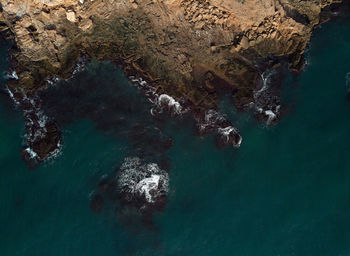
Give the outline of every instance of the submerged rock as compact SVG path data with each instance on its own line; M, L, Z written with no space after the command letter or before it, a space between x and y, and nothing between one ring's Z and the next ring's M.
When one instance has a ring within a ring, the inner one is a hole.
M90 198L90 207L93 212L99 214L103 210L114 209L116 215L124 225L128 225L133 222L137 222L141 221L148 228L154 229L153 218L153 214L163 210L167 202L167 197L169 190L169 177L168 172L160 168L158 164L151 162L147 163L142 159L138 157L126 157L123 162L114 175L103 175L98 185L98 189L91 193Z
M93 212L99 214L103 209L104 204L104 200L102 196L99 194L95 194L97 195L93 195L90 200L90 207Z
M218 145L219 147L223 147L229 145L231 145L235 147L240 147L240 146L242 142L242 138L236 129L232 126L228 126L224 128L218 128L218 140L217 138Z
M169 189L169 180L168 173L160 169L158 165L154 163L150 163L146 164L142 163L141 159L137 157L130 158L129 157L124 160L124 162L117 173L118 190L120 191L122 199L126 202L136 201L142 204L154 204L160 201L164 197L165 197Z
M218 148L223 148L229 146L237 147L237 148L241 146L242 141L242 137L239 133L238 129L232 126L231 122L228 121L224 115L213 109L210 109L203 114L197 117L197 131L200 136L212 133L216 134L216 140Z
M62 0L12 0L3 2L0 9L0 32L6 39L13 39L13 46L10 52L12 70L7 75L9 89L17 105L18 98L14 94L19 91L24 95L37 95L39 90L60 80L68 79L83 70L85 62L92 59L108 60L120 66L131 80L138 83L155 105L151 111L153 115L158 116L166 112L173 116L180 116L190 110L197 119L209 110L218 108L219 99L222 92L232 95L236 107L253 111L259 119L271 124L279 121L279 101L274 92L266 90L269 74L264 72L283 62L292 70L301 70L303 63L303 54L310 39L314 27L326 20L324 13L331 12L330 5L341 2L337 0L321 1L317 0L295 1L251 0L247 1L215 0L196 1L191 0L157 1L149 0L136 2L127 0L115 1L96 0L92 1ZM20 103L24 110L27 124L28 146L23 152L26 158L32 159L36 158L45 159L56 152L60 144L59 134L49 115L47 125L36 105L34 111L28 113L32 101L24 100ZM215 132L222 143L239 147L241 139L237 131L229 122L217 120L216 125L206 124L211 122L201 121L202 127L200 133ZM264 63L263 70L260 63Z
M28 95L21 90L6 88L9 95L17 107L22 110L24 116L26 135L25 133L26 142L26 146L22 151L22 155L24 159L30 166L34 167L36 164L46 160L49 158L54 156L59 153L61 146L62 138L55 122L46 116L41 108L41 99L35 95ZM13 73L11 78L17 79Z

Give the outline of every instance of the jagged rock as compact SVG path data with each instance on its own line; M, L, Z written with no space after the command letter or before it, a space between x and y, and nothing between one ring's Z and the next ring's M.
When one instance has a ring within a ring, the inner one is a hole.
M339 3L341 0L247 0L243 1L223 0L165 0L161 1L147 0L140 1L130 0L109 1L99 0L7 0L1 1L0 16L0 32L7 38L13 38L15 44L10 53L13 68L19 77L8 85L11 90L19 89L25 93L33 94L46 85L48 80L54 77L66 79L72 76L75 65L80 58L85 56L99 60L109 60L120 63L128 76L136 74L152 84L160 95L165 93L177 100L182 99L201 111L217 107L220 91L223 87L233 95L236 106L241 109L255 100L254 93L259 85L261 72L256 61L268 63L273 58L286 61L291 69L301 69L303 62L302 56L310 39L314 27L320 23L323 10L333 3ZM216 78L213 82L204 76L209 72Z
M260 1L256 0L238 1L197 0L135 1L123 0L119 1L45 0L9 0L2 2L1 19L1 30L9 29L13 33L18 51L13 51L12 55L16 61L16 70L19 76L19 86L27 90L34 90L42 86L47 76L67 77L76 60L84 54L100 59L118 59L123 54L128 55L133 54L142 60L140 68L144 73L164 80L162 88L168 93L167 84L171 87L173 96L182 95L193 101L191 95L204 93L199 90L193 93L184 94L185 91L194 90L199 86L183 89L190 84L200 84L193 76L192 71L195 66L200 65L226 80L235 88L245 87L253 91L257 73L254 67L254 58L263 58L271 55L278 56L294 56L290 66L298 67L300 59L310 38L313 27L318 24L321 10L336 1L311 0L305 1L286 0L280 1L268 0ZM243 35L237 45L233 45L236 35ZM169 33L173 34L171 41L162 41ZM37 74L41 67L41 75ZM236 65L234 70L229 68Z

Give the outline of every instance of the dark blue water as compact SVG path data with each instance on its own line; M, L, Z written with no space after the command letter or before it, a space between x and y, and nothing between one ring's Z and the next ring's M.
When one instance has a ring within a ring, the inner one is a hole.
M350 25L340 20L326 24L315 32L307 57L310 64L299 77L289 77L284 83L284 96L289 105L289 111L282 121L274 127L264 127L246 114L237 113L229 103L222 109L239 128L244 139L240 149L216 149L213 137L199 138L194 136L191 124L186 125L179 121L166 121L159 123L149 116L150 105L135 88L131 86L120 71L108 64L93 63L83 75L77 77L64 86L72 85L79 90L89 89L88 93L78 97L79 101L70 106L72 91L66 90L60 98L65 104L52 100L60 91L50 91L46 96L65 111L55 112L48 103L46 108L60 120L63 131L64 145L61 155L32 171L28 170L20 155L20 150L23 145L24 125L20 114L1 93L0 118L0 255L85 255L304 255L350 255L350 103L346 96L346 75L350 70ZM94 214L89 207L91 192L96 191L100 176L110 174L130 155L141 155L150 160L161 161L165 159L170 162L170 190L168 196L168 203L163 211L154 214L154 228L149 228L139 223L126 224L124 219L115 213L124 209L119 205L106 207L99 215ZM1 61L1 70L8 69L4 56ZM168 139L173 140L173 145L169 151ZM144 128L135 129L135 123ZM162 146L157 148L157 139Z

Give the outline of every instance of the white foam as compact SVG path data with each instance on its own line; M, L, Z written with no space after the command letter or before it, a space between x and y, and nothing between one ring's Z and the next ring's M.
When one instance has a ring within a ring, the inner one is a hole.
M255 107L255 103L253 102L251 102L243 105L245 106L243 107L251 109Z
M196 121L200 122L199 126L199 130L201 131L205 131L205 129L210 128L212 128L216 126L218 122L220 122L225 121L225 117L220 113L212 109L210 109L206 111L204 115L204 119L202 123L198 120Z
M28 97L23 91L19 91L15 89L16 93L20 93L21 97L20 102L16 100L11 90L7 87L4 87L8 93L10 97L18 106L24 103L24 109L22 110L24 115L24 119L26 127L26 133L24 136L26 139L28 144L35 142L40 139L45 137L47 134L47 130L46 126L49 119L40 108L37 103L41 100L36 96L32 97ZM59 140L56 149L49 154L46 159L55 157L60 153L61 149L61 145ZM24 150L29 154L31 159L37 158L37 159L41 158L29 147Z
M62 152L62 147L61 140L57 143L56 147L57 147L54 151L50 152L48 156L47 156L45 160L48 161L53 159L59 156Z
M225 143L229 143L231 139L236 137L237 135L239 138L239 140L236 144L235 139L233 145L233 146L237 147L241 146L242 138L239 134L238 130L234 127L230 125L223 127L222 126L223 123L227 123L226 119L224 115L216 111L217 110L210 109L205 112L203 121L197 119L197 122L199 122L199 128L200 132L204 132L206 129L210 129L210 131L214 131L211 129L215 129L218 134L227 142Z
M48 118L46 115L44 115L42 111L37 111L39 112L36 112L37 117L38 115L38 122L40 127L43 128L46 126Z
M84 70L85 69L85 65L82 63L77 63L72 73L73 76L78 73Z
M279 113L281 106L282 105L277 105L276 108L276 113Z
M208 123L216 123L218 121L224 121L225 119L225 117L220 113L212 109L208 110L205 114L205 122Z
M164 94L158 95L155 88L149 85L146 81L141 78L138 78L134 76L129 76L130 81L144 90L146 95L151 103L155 104L155 108L152 108L150 111L152 115L155 115L158 111L158 113L162 113L163 111L163 107L166 106L171 113L176 115L180 115L183 114L188 111L188 109L184 109L178 101L177 101L172 97L166 94Z
M5 79L13 79L18 80L19 78L16 72L17 71L11 71L13 72L9 71L8 71L5 76Z
M147 84L147 82L141 79L140 84L142 86L146 86Z
M153 107L152 109L151 107L150 112L152 116L156 116L156 111Z
M176 114L180 115L182 112L182 107L178 101L177 101L172 97L166 94L161 94L158 98L157 104L159 105L157 106L162 106L162 104L166 104L169 108L172 111Z
M32 115L34 114L36 118L36 121L38 125L35 130L35 133L29 134L28 138L32 141L36 141L38 139L42 138L46 135L47 131L46 127L48 119L48 117L44 114L42 110L36 106L36 101L32 98L28 98L26 94L25 96L24 94L23 99L29 101L29 103L33 106L28 110L24 110L24 114L26 118L26 125L29 126L33 126L35 123L31 116Z
M154 200L151 194L151 191L156 191L158 188L160 179L160 175L158 175L152 174L151 177L146 178L140 181L136 186L136 190L139 191L140 194L143 194L148 202L153 203L154 201Z
M60 79L56 77L52 77L54 78L48 79L46 81L48 85L55 85L59 80L60 82Z
M8 93L11 99L14 101L15 105L19 105L19 102L15 99L14 95L10 89L6 86L5 89Z
M230 136L239 136L240 139L239 140L237 144L233 146L239 147L240 146L242 141L242 137L241 137L236 129L232 126L228 126L223 128L218 128L218 133L223 136L226 140L226 142L229 142L230 138Z
M236 132L235 128L231 126L228 126L224 128L218 128L219 135L220 134L225 136L229 136L231 132Z
M268 71L265 71L261 74L260 75L263 82L263 84L261 88L257 91L255 91L254 96L254 98L258 98L262 93L268 89L270 80L272 76L272 75L276 72L267 70Z
M28 154L31 160L32 159L36 159L38 156L36 152L29 147L24 150L28 153Z
M267 124L270 124L275 118L276 120L276 114L271 110L267 110L263 113L267 116L268 116Z
M146 81L141 78L137 78L134 76L130 76L129 79L130 79L132 83L136 84L142 87L144 87L148 85Z
M236 146L236 147L240 147L241 144L243 139L242 140L242 136L239 136L239 140Z
M140 158L136 157L129 157L124 159L124 161L120 168L120 172L118 176L118 187L121 192L128 193L135 196L142 196L149 203L154 203L160 196L164 195L168 192L169 180L168 173L160 169L158 165L154 163L144 164L141 162ZM132 200L132 198L128 198L126 199Z

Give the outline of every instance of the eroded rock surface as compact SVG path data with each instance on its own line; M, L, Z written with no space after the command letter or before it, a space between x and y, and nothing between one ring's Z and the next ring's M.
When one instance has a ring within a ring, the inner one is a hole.
M164 94L186 102L200 113L217 107L220 91L225 90L232 93L236 107L240 109L248 108L263 116L269 124L278 117L279 104L278 100L265 99L261 94L266 88L266 70L275 69L283 60L290 69L299 70L303 65L303 55L312 33L313 28L328 17L322 13L332 4L341 2L338 0L159 0L1 0L0 13L0 30L5 37L12 38L15 44L11 51L12 66L16 73L16 79L9 79L8 86L10 91L21 91L23 95L35 95L37 91L55 79L69 78L72 74L76 63L84 57L111 61L122 64L124 70L128 76L139 77L156 88L158 96Z
M9 30L14 37L17 48L12 51L20 86L26 90L32 90L40 87L48 76L67 77L76 60L83 54L100 59L121 60L132 68L138 70L151 80L159 81L157 85L168 92L173 91L174 96L183 96L200 105L204 100L208 104L215 104L216 97L204 92L207 87L215 90L216 84L211 84L204 75L209 71L225 81L227 86L238 89L236 96L238 106L251 100L258 73L254 64L255 58L266 58L270 56L288 56L292 68L300 67L301 57L310 38L312 28L320 22L321 10L335 1L315 0L302 1L288 0L279 1L271 0L244 0L240 1L222 0L189 0L141 1L129 0L125 1L103 0L1 0L1 31Z

